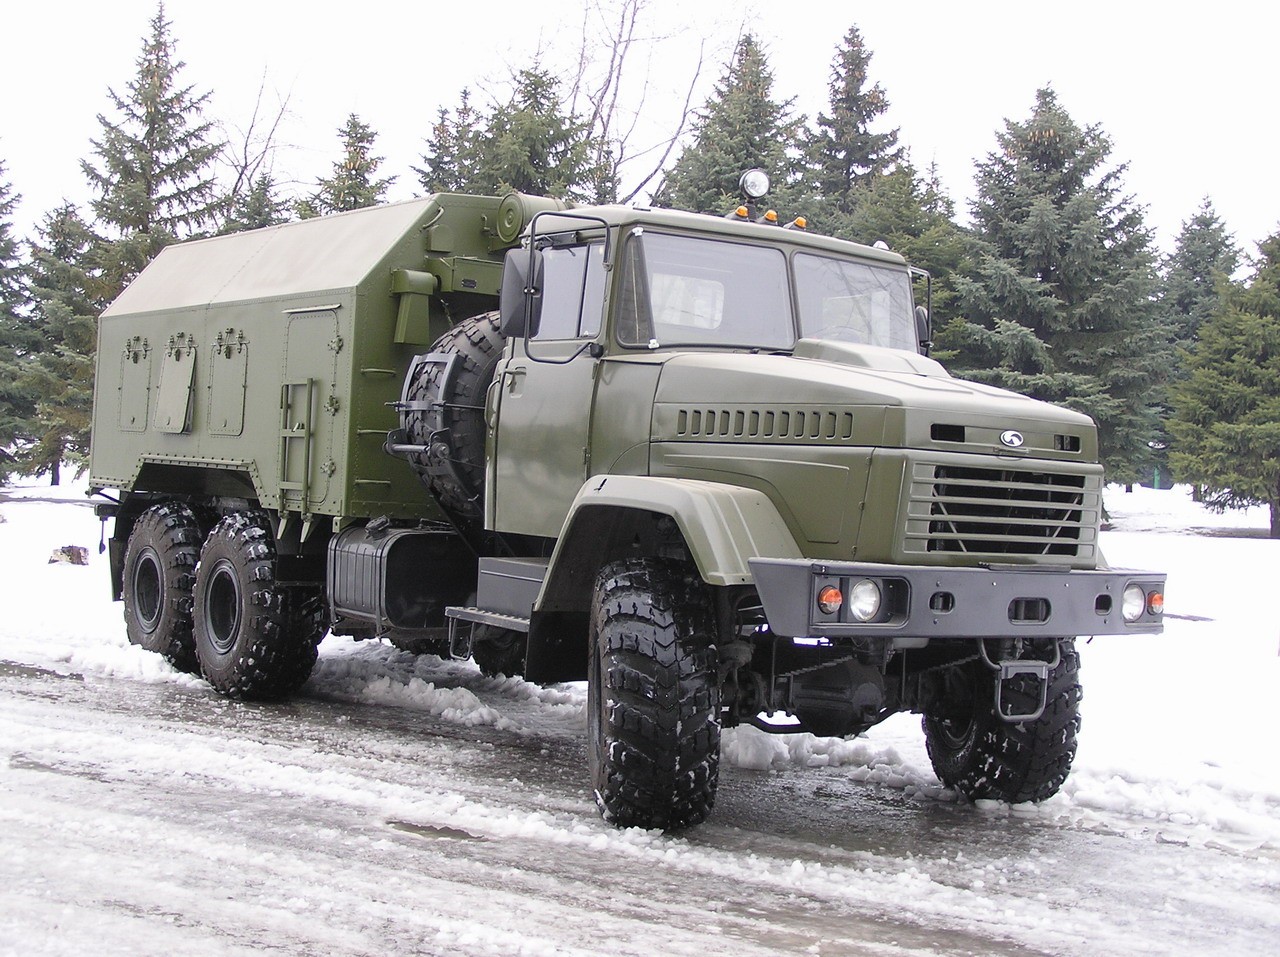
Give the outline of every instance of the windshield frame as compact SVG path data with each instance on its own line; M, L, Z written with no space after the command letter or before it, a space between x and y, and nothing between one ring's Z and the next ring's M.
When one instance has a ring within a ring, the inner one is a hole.
M753 237L726 236L715 233L703 233L638 224L627 229L619 246L615 293L612 297L610 339L627 352L685 349L743 350L789 354L803 335L799 280L796 257L803 256L861 267L895 277L892 283L906 293L906 311L896 319L903 332L902 345L879 346L875 343L833 338L826 340L847 344L918 352L914 313L914 297L909 266L846 254L822 247L753 241ZM787 330L789 341L733 341L694 337L690 340L652 336L644 340L641 334L647 320L648 330L654 330L652 317L653 277L649 269L644 240L645 236L671 238L775 253L783 258L782 280L786 285L776 302L767 308L785 312L785 327L781 322L775 331ZM634 334L628 338L624 333L629 322L634 328ZM637 273L645 278L643 282L636 283Z

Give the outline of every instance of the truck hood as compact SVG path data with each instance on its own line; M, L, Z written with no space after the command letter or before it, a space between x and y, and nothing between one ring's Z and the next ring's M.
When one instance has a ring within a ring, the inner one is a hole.
M951 377L938 362L909 352L802 338L791 354L677 352L664 362L657 389L652 428L653 441L697 441L919 448L1089 461L1096 461L1096 429L1088 416L1001 389Z

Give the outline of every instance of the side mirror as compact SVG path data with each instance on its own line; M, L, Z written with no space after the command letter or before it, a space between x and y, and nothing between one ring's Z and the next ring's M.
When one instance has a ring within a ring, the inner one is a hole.
M922 355L928 356L932 345L930 316L928 310L925 306L920 305L915 308L915 320L919 350Z
M542 254L539 249L517 248L508 251L505 258L499 305L499 328L502 335L508 338L523 338L536 335L540 321L541 304Z

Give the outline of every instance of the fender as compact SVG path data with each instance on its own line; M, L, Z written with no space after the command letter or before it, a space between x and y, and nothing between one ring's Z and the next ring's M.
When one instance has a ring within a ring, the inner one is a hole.
M660 525L667 519L675 522L703 580L713 586L747 585L754 581L749 562L756 557L800 559L801 554L795 540L773 503L761 491L705 481L641 476L595 476L582 486L574 499L552 555L531 619L526 678L536 681L578 680L586 675L587 637L594 582L599 569L609 562L637 554L653 554L665 539Z
M755 557L802 557L794 537L769 498L758 490L698 480L636 476L596 476L583 485L573 502L551 560L544 598L553 593L564 555L581 555L583 534L598 535L604 525L616 524L620 513L646 512L674 519L704 582L716 586L750 584L754 579L748 562Z

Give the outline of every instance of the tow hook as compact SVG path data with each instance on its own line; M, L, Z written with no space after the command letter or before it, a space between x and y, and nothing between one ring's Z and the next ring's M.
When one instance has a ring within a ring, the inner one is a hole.
M1006 723L1020 723L1037 720L1042 716L1047 704L1049 673L1060 665L1061 655L1059 643L1054 641L1054 655L1052 661L1016 658L994 662L988 655L984 641L979 640L979 647L983 663L997 673L994 694L995 714ZM1003 699L1006 683L1025 676L1033 676L1038 686L1038 705L1033 712L1024 713L1006 712Z

